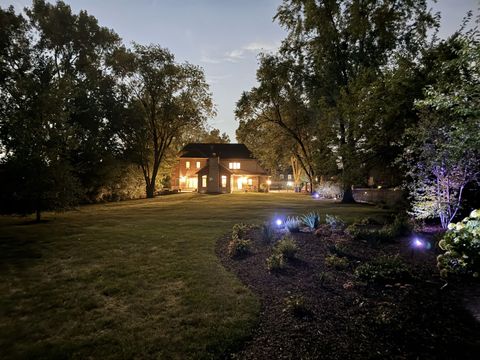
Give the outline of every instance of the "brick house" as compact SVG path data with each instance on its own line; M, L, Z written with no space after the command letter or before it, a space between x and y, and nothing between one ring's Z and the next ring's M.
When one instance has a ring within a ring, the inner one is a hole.
M201 193L229 193L235 191L257 191L266 185L269 177L265 170L260 166L258 162L244 144L193 143L190 143L184 147L180 153L178 161L172 172L171 181L173 189L177 189L183 191L197 191Z

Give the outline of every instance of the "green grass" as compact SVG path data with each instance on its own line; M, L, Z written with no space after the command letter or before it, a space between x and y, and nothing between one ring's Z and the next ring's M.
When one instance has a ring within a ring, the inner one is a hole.
M28 219L19 217L0 217L0 358L98 358L151 358L174 359L216 357L238 345L249 334L257 318L260 303L236 278L222 267L214 253L215 240L230 230L235 222L262 222L275 214L298 215L311 210L340 216L348 221L360 216L377 216L381 210L366 206L348 206L312 200L309 196L294 194L248 194L210 195L182 194L151 199L85 206L76 211L58 214L50 213L44 214L47 223L25 224Z

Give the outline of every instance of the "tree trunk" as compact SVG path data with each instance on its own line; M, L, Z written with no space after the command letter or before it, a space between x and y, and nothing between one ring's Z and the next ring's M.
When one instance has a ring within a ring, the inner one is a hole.
M36 211L36 222L40 222L41 220L41 212L39 208L37 208Z
M354 200L352 188L351 186L346 186L344 189L343 197L341 201L341 203L348 204L356 203L355 198Z
M154 198L155 188L155 183L151 183L146 185L146 194L147 198Z

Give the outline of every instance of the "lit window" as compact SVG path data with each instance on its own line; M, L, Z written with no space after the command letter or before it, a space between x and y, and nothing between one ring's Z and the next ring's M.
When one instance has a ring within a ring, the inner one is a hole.
M252 178L248 178L247 180L247 184L251 186L253 183L253 182Z
M202 177L202 187L207 187L207 177L208 176L204 175Z
M221 175L221 182L222 188L226 188L227 184L227 176L223 175L222 177Z
M190 161L186 161L185 165L186 167L186 169L190 169Z
M196 164L196 168L199 169L201 164L200 165L200 161L197 161Z
M233 162L229 163L229 169L240 169L240 163L238 162Z
M292 175L290 174L288 174L288 180L291 180L292 179Z
M282 181L284 179L284 175L283 174L279 174L281 175L279 176Z

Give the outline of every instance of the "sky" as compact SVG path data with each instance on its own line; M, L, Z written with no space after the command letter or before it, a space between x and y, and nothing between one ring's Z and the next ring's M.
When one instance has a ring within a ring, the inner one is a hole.
M210 125L228 134L234 143L235 131L238 125L234 115L235 104L243 92L252 88L256 83L255 75L258 64L257 58L259 53L275 51L287 33L272 19L282 0L84 0L64 0L76 12L83 9L98 19L100 25L113 29L123 40L126 45L136 42L142 44L156 43L170 50L178 62L188 61L203 68L212 93L217 112L217 116L209 121ZM469 9L478 14L480 0L438 0L437 3L430 2L431 9L441 12L442 18L439 36L446 37L458 29L463 18ZM31 4L31 0L0 0L0 6L14 5L18 11Z

